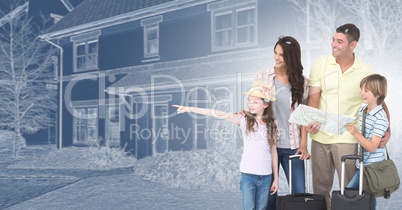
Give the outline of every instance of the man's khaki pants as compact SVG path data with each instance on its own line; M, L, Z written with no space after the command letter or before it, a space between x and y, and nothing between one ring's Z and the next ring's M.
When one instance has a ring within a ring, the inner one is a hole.
M312 140L311 150L312 172L312 180L314 194L320 194L325 196L327 204L327 210L331 210L331 200L330 193L332 192L332 188L334 176L335 168L338 174L339 184L341 183L341 156L346 155L357 154L357 144L348 144L344 143L334 144L323 144L316 141ZM355 161L349 160L345 162L345 187L347 185L354 175L356 171Z

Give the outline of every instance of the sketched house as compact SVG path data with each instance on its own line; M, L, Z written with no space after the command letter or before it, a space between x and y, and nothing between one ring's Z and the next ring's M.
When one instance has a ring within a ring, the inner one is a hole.
M280 35L275 32L272 14L276 12L271 5L279 3L271 0L85 0L75 8L42 34L44 40L59 48L58 62L59 92L58 147L88 145L98 142L106 145L123 147L138 158L155 155L169 151L182 151L215 147L215 138L221 134L218 129L212 132L211 128L226 128L224 123L201 117L192 117L188 115L175 115L172 105L186 102L191 105L220 108L232 113L243 109L244 91L250 86L255 73L260 70L269 68L272 57L272 46Z

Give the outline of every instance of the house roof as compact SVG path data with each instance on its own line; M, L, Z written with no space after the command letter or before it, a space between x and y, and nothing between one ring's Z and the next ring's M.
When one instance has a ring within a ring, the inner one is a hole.
M65 16L58 22L54 25L49 28L44 32L45 34L53 32L71 28L82 25L106 19L123 14L135 11L165 3L176 1L174 0L85 0L80 4L72 11Z

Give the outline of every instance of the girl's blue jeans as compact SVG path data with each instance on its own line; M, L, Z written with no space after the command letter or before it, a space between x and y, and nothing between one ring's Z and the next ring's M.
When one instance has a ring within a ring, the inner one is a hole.
M258 175L243 173L241 173L240 187L242 194L242 200L243 210L261 210L265 209L268 203L268 197L270 190L272 179L272 175Z

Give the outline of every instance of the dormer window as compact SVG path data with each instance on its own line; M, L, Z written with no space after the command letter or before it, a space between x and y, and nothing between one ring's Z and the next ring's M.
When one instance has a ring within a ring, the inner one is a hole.
M159 58L159 22L163 21L163 16L157 16L151 18L145 19L141 21L141 26L145 27L144 28L144 58L148 59L149 58Z
M153 24L155 25L146 26L144 30L145 32L144 36L145 34L144 46L145 44L144 53L144 58L153 57L159 56L159 30L158 24Z

